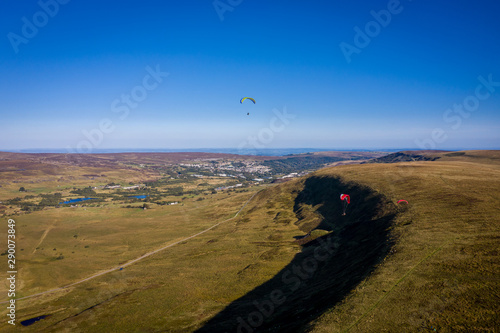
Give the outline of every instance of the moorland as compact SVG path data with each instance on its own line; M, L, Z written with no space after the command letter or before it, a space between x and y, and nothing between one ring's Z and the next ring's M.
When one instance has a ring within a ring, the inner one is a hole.
M328 152L282 157L263 157L201 153L145 153L78 155L0 153L0 212L3 220L16 220L18 280L16 296L18 323L26 332L248 332L255 331L284 332L301 331L324 332L420 332L433 331L446 332L495 331L499 324L498 267L500 152L493 151L373 153ZM340 193L350 193L352 200L344 217L341 213ZM0 300L6 305L8 284L0 285ZM7 228L0 230L2 252L6 247ZM83 202L63 203L77 198L93 198ZM10 331L6 321L0 323L0 330ZM6 308L0 314L5 318Z

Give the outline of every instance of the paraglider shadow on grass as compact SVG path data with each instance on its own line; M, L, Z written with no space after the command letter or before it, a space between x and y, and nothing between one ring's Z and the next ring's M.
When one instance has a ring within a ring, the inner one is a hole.
M323 217L316 228L331 231L331 233L307 243L288 265L271 279L230 304L222 311L207 322L196 332L302 332L307 330L311 322L339 302L365 278L370 274L389 252L392 245L388 229L392 222L394 214L390 204L385 198L369 189L358 185L342 183L339 179L330 177L310 177L305 182L305 186L295 199L294 210L300 222L301 210L304 204L319 208L315 211ZM351 203L346 216L342 216L343 206L339 199L339 193L350 193Z

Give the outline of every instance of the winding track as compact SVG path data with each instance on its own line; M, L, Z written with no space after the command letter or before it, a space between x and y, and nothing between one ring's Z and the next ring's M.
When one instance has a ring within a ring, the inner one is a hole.
M35 254L38 248L42 243L46 237L50 230L54 228L54 225L52 225L47 228L43 234L38 244L37 244L32 252L32 254Z
M257 194L261 192L263 188L255 193L248 199L234 216L230 218L223 221L219 222L212 226L202 231L190 236L145 254L124 264L114 268L98 273L86 278L76 282L69 284L65 286L53 289L43 292L27 296L21 298L17 298L16 301L31 298L50 293L66 289L73 286L77 285L95 278L112 272L133 264L152 255L183 242L196 237L209 231L224 223L229 221L235 219L239 214ZM4 304L10 301L2 301L0 304Z

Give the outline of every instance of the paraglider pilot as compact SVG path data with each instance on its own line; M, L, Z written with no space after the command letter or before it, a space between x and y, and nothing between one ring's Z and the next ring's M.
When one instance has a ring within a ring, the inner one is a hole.
M345 216L346 214L346 210L349 203L350 205L350 196L347 194L341 194L340 197L340 199L343 203L343 211L342 215Z

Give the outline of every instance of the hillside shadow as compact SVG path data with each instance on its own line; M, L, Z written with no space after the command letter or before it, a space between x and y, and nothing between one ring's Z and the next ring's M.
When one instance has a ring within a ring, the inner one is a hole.
M302 332L306 330L311 322L339 302L363 280L367 277L388 253L392 244L388 229L394 216L391 211L385 211L389 206L384 198L368 188L358 186L354 184L344 184L339 179L330 177L310 177L305 182L305 186L295 199L294 210L300 222L303 205L317 206L316 213L321 214L322 219L318 227L333 233L307 243L288 265L271 279L230 304L222 311L205 323L206 324L195 332ZM350 193L351 201L347 216L341 216L342 208L339 198L340 193Z

